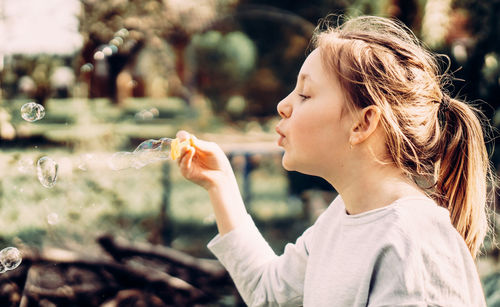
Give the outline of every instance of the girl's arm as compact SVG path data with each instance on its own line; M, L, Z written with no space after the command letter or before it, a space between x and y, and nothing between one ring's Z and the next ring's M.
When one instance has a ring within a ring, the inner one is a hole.
M202 186L208 191L213 207L219 232L218 236L211 241L208 246L226 268L233 279L242 297L249 306L281 306L285 305L296 306L301 304L303 293L303 285L308 255L307 243L310 239L312 231L308 230L299 238L295 244L288 244L282 256L278 257L263 238L246 211L232 168L226 156L219 146L214 143L199 140L185 132L181 131L176 135L181 142L187 139L191 138L189 145L182 147L179 161L180 171L184 177Z
M189 145L181 147L181 155L178 162L182 175L186 178L196 183L205 188L208 192L213 208L219 233L223 235L234 229L237 225L241 225L247 216L247 212L242 199L236 179L229 161L223 151L217 144L200 140L184 131L177 132L177 137L181 142L190 138Z

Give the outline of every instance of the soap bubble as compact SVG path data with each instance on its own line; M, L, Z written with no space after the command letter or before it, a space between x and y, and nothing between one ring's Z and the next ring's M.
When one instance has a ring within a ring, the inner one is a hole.
M23 119L27 121L32 122L42 119L45 115L45 110L43 106L34 102L30 102L25 104L21 107L21 115Z
M20 172L25 174L30 173L33 171L34 171L34 163L33 159L26 157L24 157L19 160L17 164L17 167Z
M135 114L135 118L141 120L150 120L154 118L159 116L159 111L157 108L153 107L148 110L144 109L140 111Z
M82 65L80 69L81 72L86 73L91 72L94 68L93 64L89 63L85 63L87 64Z
M169 138L162 138L158 140L150 139L143 142L132 152L120 152L114 153L108 161L109 167L114 170L121 170L132 167L138 169L157 161L171 159L170 154L171 146L173 139Z
M113 45L117 47L121 46L123 43L123 38L119 37L114 37L113 39L108 42L110 43L108 44Z
M167 146L171 141L171 139L167 138L163 138L158 140L150 139L144 141L140 144L137 147L134 151L134 153L142 152L147 151L161 151L167 143Z
M162 138L158 140L150 139L145 141L140 144L133 152L134 156L132 167L138 169L143 167L151 163L161 160L165 160L169 159L170 155L170 146L173 139L167 138Z
M48 224L53 225L57 224L59 221L59 217L57 213L53 212L47 215L47 220Z
M93 57L94 57L95 60L103 60L105 57L105 53L102 51L98 51L96 52L95 52Z
M18 267L22 261L21 253L20 252L17 248L13 247L7 247L0 251L0 263L4 266L6 270L12 270Z
M52 158L45 156L38 160L37 165L37 175L40 182L44 187L48 188L52 188L55 184L57 179L58 169L58 165Z
M126 28L122 28L114 34L116 35L114 36L119 37L125 38L129 35L129 31Z
M129 152L115 152L108 161L108 166L113 170L121 170L126 169L131 167L133 158L133 154Z
M92 154L84 154L79 157L78 166L79 169L85 171L87 170L89 163L94 157Z
M135 116L136 119L147 121L148 120L152 120L154 118L154 114L151 112L147 110L141 110L141 111L136 113Z
M149 112L153 114L154 117L158 117L159 115L159 110L156 108L154 107L150 109Z
M110 56L113 54L113 49L109 46L105 46L102 50L102 52L105 54L103 55Z
M110 45L106 45L102 50L102 51L106 56L110 56L117 53L118 52L118 48L117 46L113 44L108 44Z

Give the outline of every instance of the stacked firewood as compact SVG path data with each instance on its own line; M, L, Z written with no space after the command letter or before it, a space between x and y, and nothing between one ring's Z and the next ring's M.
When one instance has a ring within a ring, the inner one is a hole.
M20 306L24 307L39 306L100 306L104 307L127 306L216 306L223 296L236 294L233 284L226 271L219 262L215 260L198 258L171 248L146 244L132 243L108 236L101 236L97 241L105 252L99 255L87 256L68 251L56 249L47 249L40 251L26 249L22 250L23 260L20 266L14 270L0 274L0 306Z

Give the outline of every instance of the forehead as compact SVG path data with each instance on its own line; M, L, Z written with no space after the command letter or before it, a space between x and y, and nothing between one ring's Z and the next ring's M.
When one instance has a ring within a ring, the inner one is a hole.
M303 64L300 71L299 75L299 79L306 79L311 77L311 75L315 75L322 74L324 73L322 67L320 50L317 48L311 52L306 59Z
M340 113L344 115L346 103L345 91L341 87L338 76L333 69L327 70L322 58L321 49L317 48L311 52L304 62L301 69L297 80L302 84L306 83L311 84L315 93L326 97L333 102L337 102L342 108Z
M339 83L336 74L332 71L327 72L323 63L320 49L317 48L311 52L304 62L299 73L298 77L298 81L311 81L316 84L337 90L339 89Z

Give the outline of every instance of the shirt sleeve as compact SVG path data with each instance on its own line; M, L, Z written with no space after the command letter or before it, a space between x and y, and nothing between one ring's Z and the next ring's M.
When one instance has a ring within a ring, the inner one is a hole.
M247 216L246 221L230 232L222 236L218 235L209 243L208 247L227 269L244 301L248 306L302 306L305 271L309 252L307 246L311 236L313 226L306 230L297 240L294 245L290 243L285 246L284 253L280 256L276 255L259 232L250 216Z

